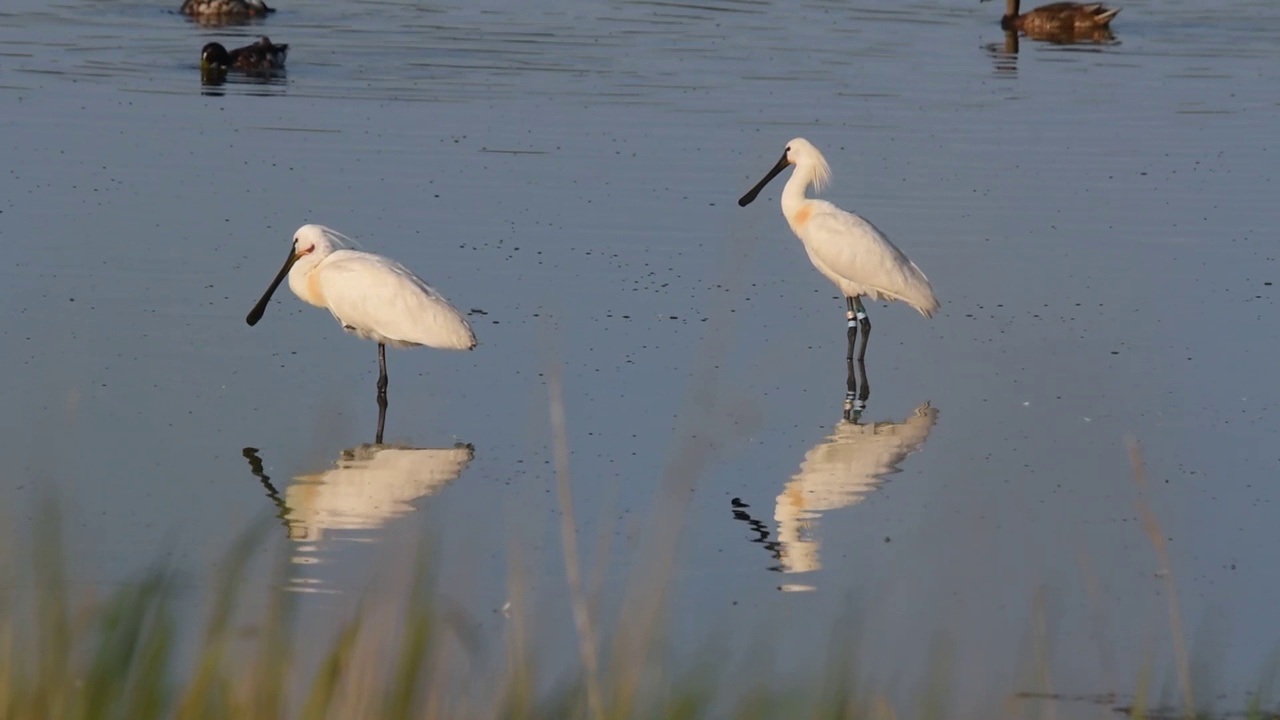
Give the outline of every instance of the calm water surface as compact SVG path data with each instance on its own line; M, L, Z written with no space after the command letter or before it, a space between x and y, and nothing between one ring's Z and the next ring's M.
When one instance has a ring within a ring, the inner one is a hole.
M1165 582L1141 525L1123 438L1140 440L1149 466L1146 502L1163 524L1192 647L1214 667L1207 692L1241 696L1276 646L1278 431L1275 216L1280 5L1261 1L1124 2L1111 44L1064 47L1022 39L1014 54L999 29L997 3L553 2L283 2L269 20L243 27L203 28L158 2L11 1L0 14L1 212L2 503L19 520L47 490L65 499L79 585L112 588L161 556L188 570L194 586L248 521L276 514L271 533L293 558L287 588L306 590L306 621L328 628L426 532L442 555L441 586L497 641L510 572L520 569L551 652L573 656L551 460L546 371L562 365L577 516L590 567L604 567L606 607L623 592L638 549L668 529L653 513L662 482L694 488L678 541L671 634L678 654L728 636L736 654L767 643L753 669L791 679L821 672L832 628L856 616L866 672L909 693L940 636L954 644L957 689L972 704L1024 687L1032 626L1046 625L1056 690L1086 693L1131 690L1149 654L1159 678L1171 677ZM417 270L471 317L481 344L474 353L390 352L389 450L374 449L376 349L343 333L331 317L282 292L256 328L243 322L303 222L328 223ZM844 423L843 305L789 232L776 204L780 181L746 210L734 203L797 135L823 148L836 176L825 197L871 218L928 273L944 305L931 321L902 306L871 305L870 398L859 425ZM286 78L203 87L196 66L203 43L245 44L261 33L292 46Z

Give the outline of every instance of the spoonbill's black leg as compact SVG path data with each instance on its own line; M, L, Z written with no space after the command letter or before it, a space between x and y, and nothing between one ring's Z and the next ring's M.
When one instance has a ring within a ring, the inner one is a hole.
M847 307L847 339L848 343L847 360L851 362L853 359L858 326L855 308L855 297L846 297Z
M378 348L379 368L380 372L377 384L378 396L385 400L385 396L388 383L386 368L385 351L385 344L379 343Z
M871 327L868 316L862 303L860 297L856 296L851 299L851 324L855 318L860 328L862 335L861 345L856 359L860 362L864 360Z

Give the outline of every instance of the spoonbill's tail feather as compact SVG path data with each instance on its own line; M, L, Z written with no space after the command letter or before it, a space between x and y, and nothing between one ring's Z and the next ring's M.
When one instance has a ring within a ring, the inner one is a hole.
M903 290L900 298L927 318L931 318L940 305L926 276L915 264L911 263L912 274L908 275L909 281Z

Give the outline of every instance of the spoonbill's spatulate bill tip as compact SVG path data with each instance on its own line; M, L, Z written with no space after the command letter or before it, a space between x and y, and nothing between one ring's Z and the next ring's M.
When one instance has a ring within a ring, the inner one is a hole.
M804 245L813 265L839 288L848 301L848 358L853 359L857 331L862 330L862 341L857 357L863 360L871 325L860 299L865 296L873 300L902 301L929 318L937 310L938 303L928 279L913 262L870 222L827 201L805 197L810 184L820 188L830 177L829 166L819 150L805 138L795 138L788 143L781 160L738 201L741 207L750 204L768 183L790 165L796 166L781 195L782 211L792 230Z

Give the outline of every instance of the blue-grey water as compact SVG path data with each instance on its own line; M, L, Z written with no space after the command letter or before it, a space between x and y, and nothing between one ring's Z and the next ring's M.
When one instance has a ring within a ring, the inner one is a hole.
M50 490L64 501L76 586L104 593L161 558L186 570L194 594L245 525L272 513L270 536L294 558L285 587L304 590L304 618L321 636L431 537L441 592L471 613L485 638L500 642L512 576L521 576L552 667L575 656L560 535L546 379L561 366L576 516L588 577L601 573L607 614L650 544L672 537L661 487L695 487L679 520L669 637L677 656L719 640L759 678L820 677L834 633L857 623L861 671L908 699L948 641L963 708L1041 685L1027 669L1047 655L1056 692L1132 692L1149 661L1158 684L1174 686L1168 584L1175 586L1202 693L1238 708L1277 645L1277 402L1277 114L1280 110L1280 5L1260 0L1126 0L1109 44L1005 43L995 3L943 0L902 3L743 0L547 2L279 1L277 14L248 26L204 27L174 12L178 2L11 0L0 13L0 241L1 501L10 519L33 519L35 502ZM282 262L295 228L323 222L414 268L469 316L481 343L474 352L391 351L386 441L402 447L397 457L360 448L374 441L376 350L283 289L256 328L243 318ZM791 234L778 208L779 180L746 210L735 203L797 135L817 143L835 171L824 197L872 219L928 274L944 306L931 321L900 305L870 304L869 399L859 427L840 424L845 385L843 304ZM262 33L291 46L286 77L202 85L197 58L205 41L241 46ZM1172 561L1163 574L1139 508L1155 513ZM1141 503L1124 438L1141 442L1148 469ZM278 587L263 568L246 594L259 599Z

